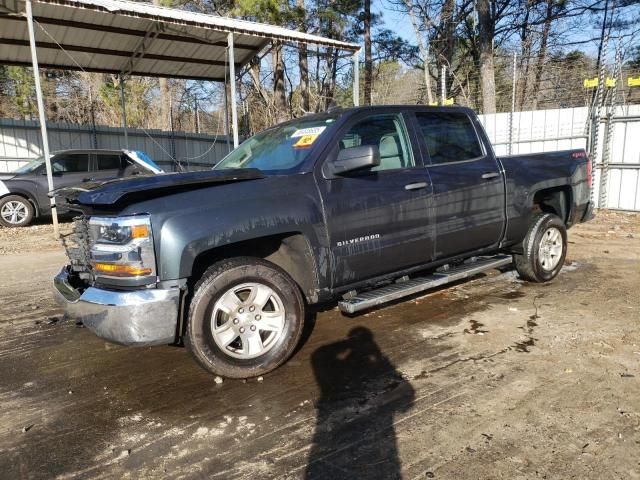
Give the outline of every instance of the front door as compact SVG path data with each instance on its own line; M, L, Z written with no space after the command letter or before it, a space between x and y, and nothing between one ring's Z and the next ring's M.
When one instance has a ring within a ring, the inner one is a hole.
M89 164L89 153L70 153L54 155L51 159L54 189L70 186L82 183L90 179ZM38 185L38 202L42 210L46 212L50 210L49 205L47 177L46 176L46 170L43 166L39 172L41 179Z
M463 111L433 111L416 113L417 129L423 140L423 147L429 152L424 157L433 187L433 205L435 212L436 234L436 260L496 245L501 237L505 221L504 203L505 187L500 165L492 153L483 148L476 130L469 116Z
M327 161L336 156L339 150L365 145L373 145L379 149L380 165L369 169L319 179L318 183L324 204L333 261L333 287L340 287L387 273L427 262L432 258L432 244L428 205L430 186L428 176L412 147L403 116L398 113L386 114L363 114L355 118L342 130Z

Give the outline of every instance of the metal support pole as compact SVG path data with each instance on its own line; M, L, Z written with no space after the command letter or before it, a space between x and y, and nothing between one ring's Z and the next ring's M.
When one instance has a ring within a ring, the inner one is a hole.
M195 100L195 129L197 134L201 134L200 125L199 110L198 105L198 101L196 97Z
M177 171L181 171L181 166L177 159L177 154L175 140L175 136L173 119L172 108L172 97L173 96L169 95L169 115L170 137L170 149L171 159L177 166L179 170Z
M517 69L516 65L517 59L517 54L515 51L513 54L513 62L512 85L512 98L511 109L509 117L509 133L508 154L511 155L512 153L514 118L515 107L516 93Z
M616 82L616 86L610 88L603 98L603 106L608 96L608 105L606 108L606 121L604 127L601 168L599 174L599 194L598 203L601 209L608 207L608 186L611 145L614 127L612 121L615 115L615 110L617 98L617 88L621 85L622 81L620 73L621 69L621 59L620 42L616 46L615 64L613 77ZM607 90L606 81L603 90ZM605 63L603 58L602 63Z
M40 127L42 140L43 154L45 160L47 179L47 184L49 192L54 190L47 130L43 97L41 88L39 70L36 47L31 0L26 0L26 14L30 44L34 80L38 109ZM59 237L58 221L55 198L51 195L50 204L55 237Z
M227 149L227 153L231 152L230 139L230 128L229 124L228 105L228 91L227 84L225 81L224 88L224 130L226 141Z
M359 75L359 60L360 50L357 50L353 55L353 104L355 107L359 106Z
M230 85L230 95L232 119L233 139L234 148L237 148L239 143L238 130L237 105L236 102L236 86L235 65L234 44L233 33L229 33L228 38L229 71Z
M446 95L446 65L442 65L441 70L441 105L445 105Z
M609 38L608 32L603 40L597 91L596 89L595 104L593 110L593 120L591 134L591 150L590 152L592 164L592 171L594 175L597 171L599 142L599 133L601 121L602 107L605 98L604 94L605 84L605 78L606 68L604 59L606 58ZM590 202L598 208L604 208L607 206L602 203L602 195L598 195L598 201L596 204L595 190L592 184ZM602 171L598 175L599 186L602 186ZM606 203L606 198L603 199Z
M127 149L129 149L128 135L127 128L126 110L125 105L125 77L121 74L119 75L120 81L120 90L121 110L122 126L124 135L125 147Z
M91 125L92 143L94 149L98 149L98 144L96 128L95 117L95 112L93 98L92 94L91 85L89 85L89 97L90 107Z

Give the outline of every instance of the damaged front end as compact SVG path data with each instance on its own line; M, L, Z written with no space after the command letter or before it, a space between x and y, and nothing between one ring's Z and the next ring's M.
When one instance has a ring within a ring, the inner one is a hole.
M155 260L150 222L147 216L119 217L88 217L83 215L75 219L73 231L61 239L70 261L54 279L54 293L57 301L63 306L68 317L79 320L98 336L111 342L126 345L151 345L168 344L175 341L180 300L182 292L178 284L159 283L155 274Z

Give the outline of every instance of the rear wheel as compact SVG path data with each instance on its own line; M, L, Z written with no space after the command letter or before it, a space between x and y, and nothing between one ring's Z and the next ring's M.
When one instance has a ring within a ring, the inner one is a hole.
M6 227L21 227L29 225L33 219L34 211L33 205L24 197L16 195L10 195L0 199L0 224Z
M258 258L242 257L219 262L210 267L196 286L189 313L185 343L197 362L211 373L230 378L248 378L266 373L278 367L288 359L300 340L304 323L304 302L297 286L287 273L271 263Z
M542 213L535 218L523 242L523 254L514 255L516 268L521 277L526 280L539 283L549 281L556 277L564 264L567 247L567 236L565 223L557 216L547 213Z

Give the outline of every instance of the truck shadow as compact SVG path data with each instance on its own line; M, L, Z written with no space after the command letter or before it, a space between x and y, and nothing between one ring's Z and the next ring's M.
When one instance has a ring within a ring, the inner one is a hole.
M349 333L348 338L317 348L310 358L315 378L320 390L320 396L315 404L317 411L316 426L304 479L329 478L333 480L342 478L379 479L391 479L400 478L400 468L394 428L394 415L409 409L415 397L414 389L401 375L391 361L381 351L369 329L355 326Z

